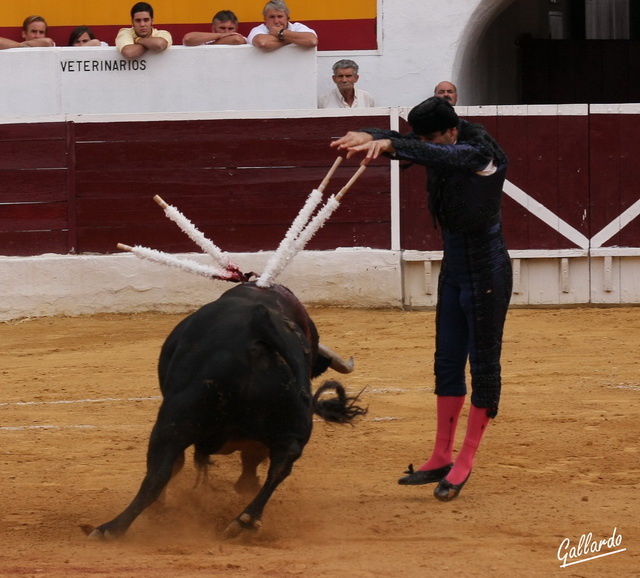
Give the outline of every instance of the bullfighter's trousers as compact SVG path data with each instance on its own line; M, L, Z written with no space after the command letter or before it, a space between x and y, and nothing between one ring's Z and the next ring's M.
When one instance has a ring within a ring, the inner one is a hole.
M434 368L436 381L435 394L443 396L461 396L467 393L465 373L467 360L469 360L472 392L471 403L479 408L487 408L489 417L497 415L501 390L501 355L504 325L512 291L512 267L503 236L501 222L479 233L467 234L443 232L444 253L438 285L438 298L436 312L436 343Z

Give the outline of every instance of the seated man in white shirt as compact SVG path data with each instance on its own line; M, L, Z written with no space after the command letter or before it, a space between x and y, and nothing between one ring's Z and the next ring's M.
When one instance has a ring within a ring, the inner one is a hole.
M293 23L289 21L290 13L288 8L283 0L272 0L265 5L263 11L264 23L253 28L249 34L247 42L266 51L272 51L290 44L311 48L317 46L318 40L315 31L301 23Z
M337 87L318 99L318 108L350 108L375 107L374 98L366 91L354 88L359 78L359 66L352 60L344 59L337 62L333 65L333 74L332 79Z

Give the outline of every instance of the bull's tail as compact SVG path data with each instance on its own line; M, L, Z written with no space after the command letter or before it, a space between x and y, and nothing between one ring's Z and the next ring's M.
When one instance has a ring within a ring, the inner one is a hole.
M330 422L343 424L350 423L358 416L366 414L369 409L356 405L362 391L355 396L347 396L345 389L339 382L332 380L327 380L316 391L313 398L313 409L316 414L325 420ZM336 394L335 398L320 399L320 396L329 390L334 390Z

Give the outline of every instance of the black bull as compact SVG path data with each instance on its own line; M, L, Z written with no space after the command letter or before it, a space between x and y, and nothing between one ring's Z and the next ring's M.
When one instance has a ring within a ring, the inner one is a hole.
M228 536L234 536L243 530L260 528L263 511L273 492L288 475L310 437L314 412L330 422L347 423L367 411L355 404L357 397L348 397L340 383L327 381L312 395L311 380L333 365L330 358L318 352L318 335L315 325L302 305L289 290L281 286L261 288L252 283L244 283L227 291L217 300L204 306L180 322L167 338L162 348L158 366L159 379L163 400L150 437L147 458L147 471L137 494L129 506L114 519L96 528L84 525L83 530L91 536L110 537L124 534L139 514L159 498L170 479L183 466L185 450L193 444L196 465L205 470L211 454L225 454L241 450L242 472L234 488L240 493L257 492L254 498L224 532ZM260 487L255 468L267 458L271 458L265 483ZM319 399L326 390L335 390L336 397Z

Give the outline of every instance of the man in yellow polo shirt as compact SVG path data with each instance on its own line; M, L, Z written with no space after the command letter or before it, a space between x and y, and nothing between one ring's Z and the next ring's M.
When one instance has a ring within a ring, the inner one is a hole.
M138 2L131 9L132 28L123 28L119 31L115 42L118 49L124 57L132 59L140 58L147 50L154 52L160 52L165 50L172 45L172 39L171 35L168 31L158 30L153 27L153 9L151 5L145 2Z

